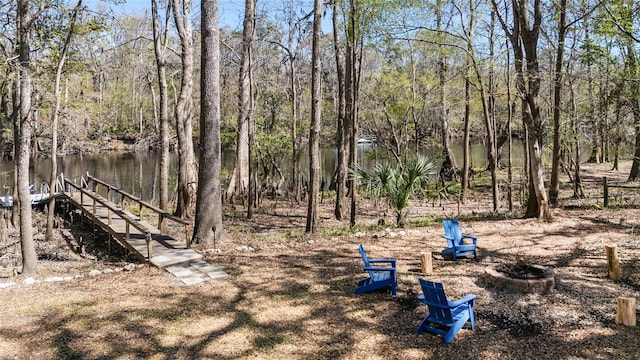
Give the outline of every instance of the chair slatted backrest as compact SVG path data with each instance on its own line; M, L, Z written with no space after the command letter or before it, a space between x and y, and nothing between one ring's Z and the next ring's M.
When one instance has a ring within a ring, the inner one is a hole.
M364 263L364 267L367 268L371 267L370 264L370 262L367 256L362 244L360 244L359 247L359 251ZM372 271L368 271L371 278L373 279L374 277L374 272Z
M453 321L450 307L444 291L443 284L430 281L420 278L419 280L425 298L425 302L428 306L430 316L433 316L439 323L452 323Z
M454 247L452 241L455 241L455 245L459 245L462 239L462 233L459 224L458 220L452 219L447 219L442 221L445 233L445 237L447 238L448 243L448 247Z

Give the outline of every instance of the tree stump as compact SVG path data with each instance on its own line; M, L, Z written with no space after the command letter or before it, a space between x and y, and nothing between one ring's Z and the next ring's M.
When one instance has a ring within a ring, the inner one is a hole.
M421 269L423 274L426 275L431 275L433 271L432 268L432 258L431 253L421 253Z
M611 280L618 281L621 279L621 273L617 250L617 245L613 244L610 244L605 246L607 262L609 276Z
M631 297L618 297L617 300L616 324L622 324L626 326L636 326L636 299Z

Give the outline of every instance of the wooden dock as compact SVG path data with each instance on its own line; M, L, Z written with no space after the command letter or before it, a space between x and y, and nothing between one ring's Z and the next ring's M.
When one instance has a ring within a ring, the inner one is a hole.
M189 248L190 232L190 223L137 198L98 179L88 176L82 178L80 184L76 184L64 178L63 183L65 190L62 194L62 198L81 211L83 215L110 235L110 239L114 240L137 256L141 260L160 268L164 268L181 279L186 284L197 283L199 279L227 277L226 273L218 266L207 264L201 260L202 255ZM179 241L166 233L167 221L173 221L183 226L185 230L185 240ZM142 218L143 207L158 215L158 222L157 226L150 223ZM125 209L125 203L137 205L139 211L137 215ZM195 278L192 271L198 270L201 276ZM113 201L119 197L119 204Z

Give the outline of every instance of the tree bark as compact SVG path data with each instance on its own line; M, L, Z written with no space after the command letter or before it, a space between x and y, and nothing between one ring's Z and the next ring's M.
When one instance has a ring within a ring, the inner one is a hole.
M318 223L318 198L320 178L320 153L319 144L321 117L322 101L321 81L322 77L321 57L320 59L321 49L320 39L321 33L322 9L322 0L314 0L314 11L312 53L312 87L311 91L312 95L311 121L309 138L310 146L309 152L310 156L309 184L310 190L308 198L308 209L305 233L314 233Z
M516 86L522 99L523 109L523 119L526 127L529 159L529 186L530 194L527 206L527 217L534 217L550 219L548 196L544 187L544 180L541 155L542 151L542 135L543 129L538 102L540 83L539 66L537 56L537 48L542 19L541 0L535 0L532 4L534 13L530 15L529 2L521 0L511 0L513 22L511 30L502 16L498 17L502 27L510 41L513 48L516 74ZM497 13L500 9L496 0L492 0L492 5Z
M574 147L574 169L573 192L573 198L583 198L584 196L580 172L581 167L580 162L581 157L580 142L578 137L579 131L579 122L577 112L578 107L572 82L570 82L569 90L571 105L571 109L572 127L573 137L576 139Z
M34 275L37 270L37 258L33 236L32 217L32 211L30 198L29 185L30 145L32 132L31 123L31 97L32 93L31 82L32 78L31 73L30 49L31 37L32 15L29 10L29 0L18 0L17 7L18 51L20 85L18 121L19 125L18 136L15 140L17 145L16 157L17 171L17 198L14 197L14 208L19 208L19 216L22 263L22 275Z
M337 1L333 1L332 25L333 24L334 47L336 66L336 74L338 85L337 96L338 100L337 119L337 138L338 149L337 164L336 187L336 201L334 213L337 220L341 220L345 217L347 194L347 179L349 156L349 146L350 122L346 119L345 110L345 75L340 48L341 44L338 25L338 12Z
M492 192L493 212L497 213L499 206L498 181L497 173L499 157L498 153L497 136L497 132L495 98L496 89L495 70L495 14L492 10L490 24L490 34L489 39L490 55L488 81L488 90L486 96L486 106L483 105L486 120L487 134L487 158L491 175ZM474 2L470 1L470 7L472 7ZM480 94L484 98L485 91ZM475 17L475 10L471 13ZM478 77L479 81L482 78Z
M632 165L628 179L628 181L635 181L640 179L640 89L634 85L629 86L629 100L628 98L632 112L635 135L634 154ZM636 79L638 74L638 67L637 60L633 46L630 42L627 46L627 54L626 56L627 60L625 65L628 79Z
M345 116L349 124L349 163L351 168L357 167L357 156L356 151L357 135L358 99L359 63L362 51L361 47L362 37L359 30L360 12L358 0L348 0L348 6L346 46L345 67ZM349 183L350 205L350 227L355 226L356 220L356 181L352 179Z
M159 207L166 211L168 207L169 192L168 188L169 160L169 130L168 107L168 93L166 71L166 56L168 36L168 22L170 14L170 7L167 6L165 14L163 26L161 30L158 9L157 0L152 0L152 14L154 49L158 79L159 93L159 116L160 138L160 155L159 198Z
M250 68L252 61L252 46L255 33L255 0L245 0L245 12L243 24L243 35L241 61L239 74L238 107L239 105L235 165L226 193L227 197L233 195L246 194L249 187L249 164L250 160L249 151L249 131L253 107L253 98L250 72ZM253 206L249 201L249 206Z
M197 177L193 140L193 127L192 123L193 109L193 84L194 56L192 40L191 11L192 0L171 0L172 9L181 44L182 79L180 91L175 109L176 123L178 142L178 164L179 168L177 196L176 216L186 218L191 217L188 210L196 191Z
M549 196L549 200L551 204L558 204L559 194L559 176L561 157L561 125L562 81L563 77L562 72L564 53L566 29L566 16L567 0L560 0L559 9L560 15L558 23L558 45L555 66L554 92L553 107L553 126L554 130L553 135L552 166Z
M460 202L464 205L469 183L470 155L470 112L471 108L470 77L469 79L471 64L470 54L472 50L472 45L470 39L471 33L466 34L468 43L467 44L467 49L469 53L465 59L466 71L464 75L464 97L465 101L464 112L464 121L463 125L464 129L463 146L463 162L461 178L461 185Z
M437 70L439 82L438 95L438 104L441 130L442 134L441 142L443 149L443 157L441 175L446 174L450 175L440 179L444 182L446 180L453 180L458 169L453 153L450 142L449 120L448 118L449 112L446 93L446 83L447 59L443 49L444 45L438 44L438 68ZM439 34L443 31L442 26L442 7L441 0L436 0L436 30Z
M220 83L219 74L220 66L218 0L201 0L201 14L202 18L201 29L202 36L201 43L201 95L200 140L199 148L200 152L199 181L197 193L195 225L192 243L213 244L216 239L223 240L227 237L222 224L222 187L220 181L221 155L220 132Z

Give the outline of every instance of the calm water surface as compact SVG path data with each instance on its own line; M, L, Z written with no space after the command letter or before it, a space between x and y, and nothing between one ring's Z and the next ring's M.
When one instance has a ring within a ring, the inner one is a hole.
M159 165L159 155L154 152L139 152L134 153L75 154L60 157L58 161L58 172L63 174L68 179L77 179L87 173L147 201L157 200ZM34 159L31 163L30 183L34 184L37 190L44 183L48 182L51 165L49 159ZM324 149L322 153L321 169L325 181L330 181L335 167L337 154L335 149ZM7 185L11 186L13 182L13 162L4 160L0 162L0 186ZM471 149L472 163L475 168L482 168L486 166L484 144L474 144ZM358 146L359 162L370 168L375 164L375 156L371 155L374 148L370 145ZM175 187L177 174L177 158L175 153L171 153L169 174L170 192ZM230 174L234 164L234 152L223 153L223 173ZM303 154L300 168L300 174L304 179L308 179L308 155ZM522 146L519 142L514 148L514 163L519 164L522 158ZM456 146L454 151L458 165L462 165L462 146ZM287 176L290 172L290 162L284 165L282 170ZM507 149L502 152L506 163ZM433 158L433 154L425 154Z

